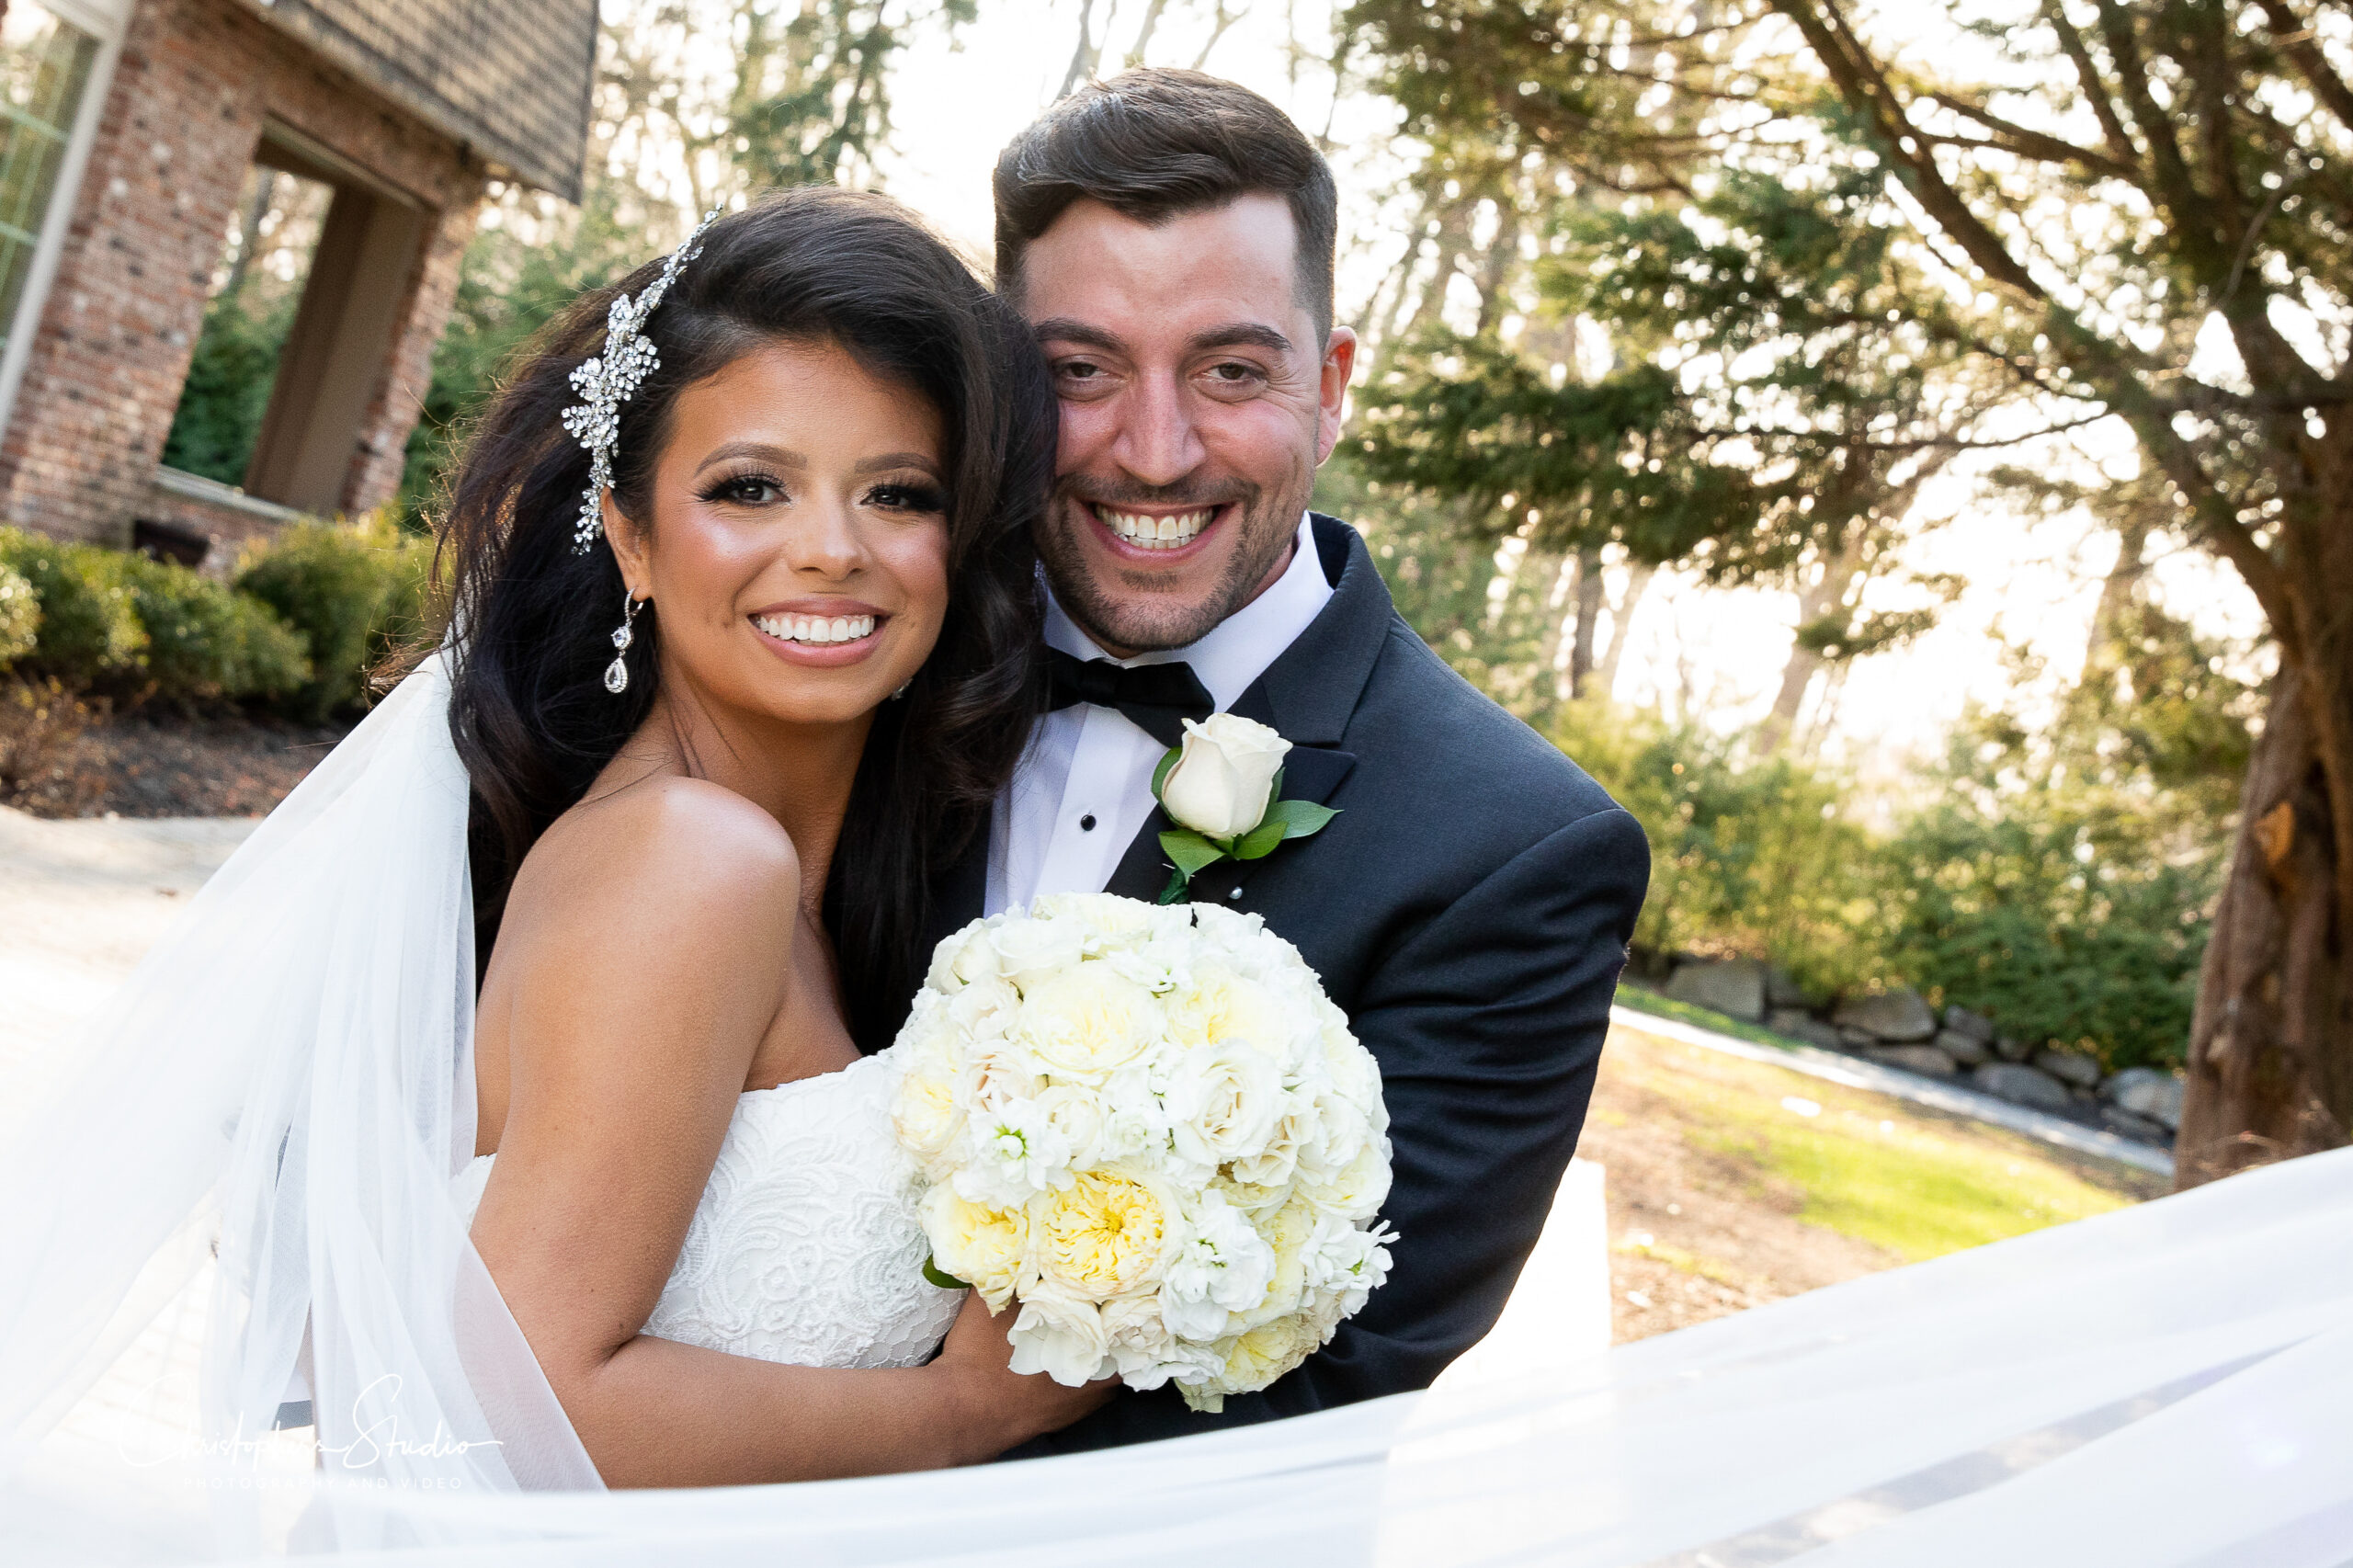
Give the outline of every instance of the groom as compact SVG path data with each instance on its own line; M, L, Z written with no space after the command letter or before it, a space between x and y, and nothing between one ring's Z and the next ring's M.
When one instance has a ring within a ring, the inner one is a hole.
M1336 192L1324 160L1278 108L1245 89L1194 72L1139 69L1066 97L1003 152L995 174L998 282L1033 324L1062 402L1058 487L1037 540L1053 595L1048 622L1056 694L989 834L942 891L936 935L1043 893L1105 890L1151 901L1170 880L1151 776L1186 718L1227 710L1270 725L1290 743L1283 794L1337 809L1328 827L1252 862L1220 861L1193 878L1191 899L1254 912L1299 949L1381 1063L1392 1124L1394 1185L1381 1215L1399 1232L1390 1279L1318 1355L1261 1393L1228 1399L1222 1415L1189 1413L1173 1389L1130 1393L1018 1455L1103 1447L1287 1416L1425 1386L1493 1325L1539 1233L1582 1126L1617 978L1648 878L1640 827L1573 763L1460 678L1400 619L1363 541L1346 523L1306 512L1315 472L1336 441L1357 340L1332 322Z

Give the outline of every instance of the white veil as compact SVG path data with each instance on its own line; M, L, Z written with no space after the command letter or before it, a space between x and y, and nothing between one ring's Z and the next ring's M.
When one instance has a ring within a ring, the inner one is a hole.
M0 1150L0 1476L38 1463L36 1444L170 1303L202 1352L194 1368L199 1424L179 1465L153 1465L201 1488L224 1547L256 1551L264 1509L222 1476L276 1424L314 1416L322 1473L393 1489L483 1491L598 1486L596 1474L469 1241L448 1183L473 1152L472 943L466 837L469 786L449 735L446 653L412 674L271 815L202 890L90 1032L63 1092L18 1118ZM325 1503L313 1506L305 1537L351 1547L421 1539Z
M938 1474L673 1493L605 1493L461 1229L447 1184L472 1144L471 923L465 857L466 783L447 735L447 672L438 659L409 678L269 819L207 887L98 1024L71 1086L6 1130L0 1154L0 1563L242 1556L297 1545L385 1550L415 1563L1053 1564L1267 1562L1764 1568L2348 1568L2353 1533L2353 1150L2310 1157L2129 1210L1836 1287L1578 1361L1552 1356L1541 1330L1507 1347L1508 1379L1136 1449ZM165 1464L108 1446L108 1400L194 1345L202 1385L189 1449ZM318 1426L284 1471L258 1476L262 1431L306 1392Z

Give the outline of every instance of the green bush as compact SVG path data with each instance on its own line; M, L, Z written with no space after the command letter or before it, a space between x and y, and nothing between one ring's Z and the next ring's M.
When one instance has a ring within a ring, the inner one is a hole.
M125 564L136 612L148 639L144 658L146 694L183 703L206 699L280 698L305 686L313 676L303 638L260 601L179 566L132 557Z
M267 605L301 634L307 647L313 676L289 699L288 707L300 716L314 722L357 703L364 693L368 673L398 645L428 631L432 612L428 591L433 548L429 541L403 534L381 513L349 525L304 521L249 553L235 582L239 590Z
M2025 778L1981 768L1953 769L1936 804L1908 819L1881 853L1888 960L1926 994L1988 1014L2007 1036L2094 1054L2107 1069L2181 1063L2188 1037L2196 983L2222 868L2222 855L2183 838L2159 799L2147 791L2103 787L2065 772Z
M138 615L131 578L131 556L96 546L61 541L13 528L0 528L0 562L28 581L40 607L39 632L29 663L74 691L136 677L149 639Z
M1883 955L1869 937L1874 926L1873 846L1868 832L1843 813L1837 782L1787 760L1745 762L1736 742L1696 729L1671 727L1650 715L1587 700L1565 705L1554 726L1553 739L1642 823L1652 846L1653 876L1634 945L1658 955L1681 951L1764 957L1784 967L1811 992L1824 994L1889 979Z
M40 602L29 581L11 567L0 563L0 670L6 670L17 661L31 653L36 647L40 619Z

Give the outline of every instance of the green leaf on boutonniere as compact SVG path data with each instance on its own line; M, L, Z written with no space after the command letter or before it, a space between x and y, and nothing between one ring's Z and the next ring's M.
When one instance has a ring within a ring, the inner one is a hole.
M1151 782L1151 792L1155 800L1160 800L1165 777L1182 756L1182 746L1170 748L1155 767Z
M1226 855L1226 850L1197 832L1181 828L1159 834L1159 842L1179 872L1188 879Z
M951 1290L969 1289L968 1282L950 1276L938 1268L932 1257L927 1256L922 1267L922 1273L926 1281L938 1288Z
M1338 813L1337 810L1307 801L1279 801L1269 808L1262 826L1282 824L1285 838L1305 837L1317 833Z
M1286 837L1286 824L1276 818L1270 810L1267 817L1256 828L1237 840L1233 853L1237 860L1253 860L1269 854Z

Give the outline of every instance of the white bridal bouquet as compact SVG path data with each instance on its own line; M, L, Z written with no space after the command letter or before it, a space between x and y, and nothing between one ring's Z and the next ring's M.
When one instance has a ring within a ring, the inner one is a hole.
M1152 904L1101 893L1042 897L1029 909L976 922L942 942L893 1053L899 1065L893 1128L923 1169L922 1221L934 1251L930 1272L977 1289L996 1312L1016 1301L1012 1366L1072 1386L1115 1373L1137 1390L1176 1381L1193 1409L1218 1411L1225 1395L1262 1390L1322 1346L1387 1276L1389 1232L1372 1221L1390 1187L1390 1144L1378 1067L1294 948L1253 916L1213 906Z

